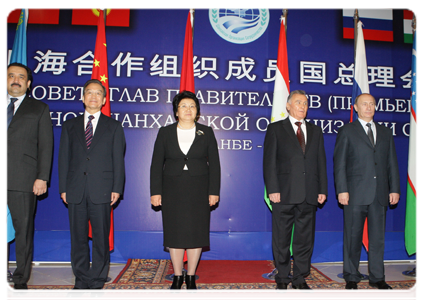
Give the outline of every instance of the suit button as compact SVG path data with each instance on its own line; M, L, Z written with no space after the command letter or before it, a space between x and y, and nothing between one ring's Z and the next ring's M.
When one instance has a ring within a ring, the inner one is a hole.
M87 172L84 172L84 175L87 175Z
M377 163L374 164L377 165Z
M189 159L186 157L183 159L186 161Z
M90 160L90 158L88 157L85 159Z

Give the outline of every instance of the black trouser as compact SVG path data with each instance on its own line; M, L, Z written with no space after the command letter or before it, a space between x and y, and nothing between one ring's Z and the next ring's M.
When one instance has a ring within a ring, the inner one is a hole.
M33 251L34 218L36 207L36 197L33 193L13 191L8 190L7 201L15 231L15 241L16 245L15 247L17 267L13 274L13 280L15 284L24 284L28 282L30 276L31 270Z

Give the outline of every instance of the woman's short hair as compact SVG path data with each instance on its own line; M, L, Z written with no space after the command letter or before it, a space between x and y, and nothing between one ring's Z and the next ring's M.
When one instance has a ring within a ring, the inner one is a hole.
M180 102L184 99L188 98L194 100L194 101L196 105L196 121L200 115L200 106L199 101L195 94L189 91L183 91L174 96L172 103L173 107L173 111L175 119L177 120L179 118L175 115L178 111L178 107Z

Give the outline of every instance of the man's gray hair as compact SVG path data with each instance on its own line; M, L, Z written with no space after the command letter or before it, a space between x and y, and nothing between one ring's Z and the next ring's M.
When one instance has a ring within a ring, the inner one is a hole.
M291 98L296 94L303 95L307 97L307 95L305 91L303 90L295 90L293 91L292 91L289 95L287 99L287 102L290 102Z

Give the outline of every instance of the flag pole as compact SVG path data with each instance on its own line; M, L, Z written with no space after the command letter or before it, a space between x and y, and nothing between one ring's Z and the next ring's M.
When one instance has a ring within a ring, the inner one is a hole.
M410 271L406 271L402 272L402 274L410 277L415 277L420 278L420 251L417 251L416 256L416 266ZM414 35L416 34L417 28L417 19L416 10L414 10L413 19L413 20L411 23L411 27L413 30L413 41L414 39Z
M354 18L354 59L355 61L356 53L357 37L357 24L359 20L359 18L358 9L355 9Z
M285 36L287 32L287 19L288 9L283 9L283 16L284 22L285 32Z
M191 13L191 18L192 34L192 39L194 42L194 27L195 13L195 9L190 9Z

